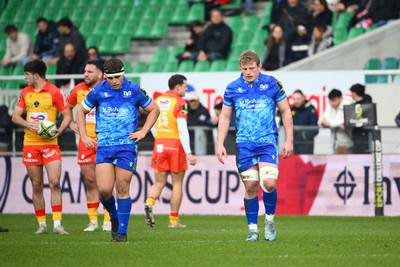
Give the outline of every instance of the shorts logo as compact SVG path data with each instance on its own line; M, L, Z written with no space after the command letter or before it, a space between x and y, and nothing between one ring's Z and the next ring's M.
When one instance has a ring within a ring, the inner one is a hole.
M45 158L51 158L55 153L56 155L56 150L52 149L54 150L51 150L49 153L43 154L44 159Z

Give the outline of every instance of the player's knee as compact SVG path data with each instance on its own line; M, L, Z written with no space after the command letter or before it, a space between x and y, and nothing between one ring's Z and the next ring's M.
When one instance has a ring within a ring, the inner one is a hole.
M276 181L278 177L279 172L277 168L268 166L267 166L260 168L260 184L264 192L271 192L275 189L276 183Z
M41 193L43 190L43 183L39 182L32 182L32 191L35 193Z
M259 174L258 170L247 170L240 173L240 176L243 182L250 181L259 181Z
M59 191L60 189L60 182L57 180L51 180L53 181L49 181L50 189L54 191Z

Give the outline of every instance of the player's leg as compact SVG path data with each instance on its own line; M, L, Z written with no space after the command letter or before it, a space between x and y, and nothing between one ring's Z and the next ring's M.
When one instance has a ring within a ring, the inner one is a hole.
M89 221L90 221L88 225L84 230L86 232L90 232L95 231L98 227L98 208L100 203L99 198L99 194L97 189L97 185L95 171L95 167L94 162L90 164L81 164L80 167L82 175L84 176L86 187L87 204Z
M155 222L153 214L153 208L156 202L156 200L160 195L167 181L168 173L169 172L163 171L159 171L155 170L155 182L152 186L149 193L149 197L146 199L145 208L144 206L145 214L145 220L147 225L151 227L153 227L155 223Z
M249 169L240 173L240 176L244 184L245 188L244 206L249 230L248 236L245 241L257 241L259 236L257 223L258 223L259 204L258 197L259 177L259 173L256 166L254 166Z
M171 201L170 202L171 210L169 218L170 220L169 227L172 228L183 228L187 226L182 224L178 221L179 219L179 211L182 201L183 195L183 191L182 187L184 175L185 175L185 171L182 171L178 172L171 172L173 190L172 191Z
M62 216L62 197L60 185L61 169L61 160L53 160L55 161L48 162L44 165L46 170L49 182L51 193L52 214L54 227L53 232L59 234L68 234L64 229L61 224Z
M42 234L47 233L46 217L45 208L45 202L43 194L43 166L41 165L39 166L26 166L29 178L30 178L32 186L32 199L35 212L39 225L39 229L34 234Z

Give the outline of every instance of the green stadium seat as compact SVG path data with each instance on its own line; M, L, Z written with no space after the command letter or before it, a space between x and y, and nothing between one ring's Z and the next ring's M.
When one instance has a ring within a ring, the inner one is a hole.
M364 32L365 31L361 28L357 27L352 27L349 32L348 35L347 40L350 40L359 36L363 34Z
M25 22L23 26L21 27L20 31L25 33L29 35L30 36L33 43L35 43L36 38L37 30L36 22Z
M259 23L259 18L257 16L253 15L249 16L248 15L244 21L244 22L243 26L241 30L244 31L242 30L254 31L254 29L256 29Z
M333 30L336 26L336 25L338 18L338 14L336 12L332 12L332 17L331 26Z
M188 23L190 23L197 20L203 22L204 22L205 16L205 5L202 3L198 3L200 4L195 4L191 6L187 19Z
M36 24L37 19L41 16L41 14L40 10L36 9L31 9L28 15L25 19L24 21L25 23L28 22L32 22Z
M211 64L210 71L217 72L225 71L226 65L226 60L214 60Z
M13 67L11 66L5 66L7 67L0 66L0 76L7 76L12 75L13 69ZM7 81L1 81L0 79L0 88L4 88L6 84Z
M46 8L50 8L58 10L62 8L63 4L63 1L55 0L49 0L47 3Z
M333 42L335 46L339 45L347 40L347 29L345 28L337 27L334 29L333 38Z
M176 8L174 13L170 22L172 24L188 24L188 22L187 18L189 13L189 9L187 5L178 5Z
M225 71L238 71L240 70L238 60L236 61L228 61L228 63L227 63Z
M174 62L172 61L168 62L167 61L164 65L163 72L176 72L178 69L178 65L177 61Z
M86 38L92 34L93 28L93 23L89 21L83 21L80 27L79 28L80 33Z
M126 21L123 26L121 32L121 34L127 34L131 37L129 38L134 38L134 35L138 26L137 22L135 21ZM111 28L111 24L109 29L110 30Z
M48 3L48 0L35 0L34 3L34 7L32 8L41 9L43 10L47 5ZM63 1L66 2L68 1Z
M131 49L131 42L130 37L129 35L125 35L119 34L116 39L115 42L113 50L114 50L114 53L120 54L129 53Z
M222 10L238 9L241 9L241 0L231 0L230 3L231 4L223 5L219 8Z
M26 0L22 1L19 5L19 9L23 9L30 10L33 8L34 8L35 3L34 2L36 1L32 0Z
M164 0L149 0L148 3L148 5L153 6L162 6L164 4Z
M121 33L123 34L127 34L130 36L133 34L130 32L122 32L125 25L126 21L122 19L115 19L111 21L108 27L107 32L109 34L117 34ZM122 27L122 31L121 29Z
M108 0L92 0L90 4L93 7L98 7L102 8L107 6Z
M243 21L241 15L231 16L227 24L231 29L232 31L236 31L240 30L243 24Z
M30 10L28 9L18 9L12 21L14 24L22 25L26 20L30 12ZM10 23L11 21L7 22Z
M125 18L129 17L131 10L126 8L118 8L115 15L115 18L123 18L124 21L125 19Z
M89 47L94 46L98 47L101 41L101 39L102 35L100 34L91 34L91 36L90 34L86 40L86 47Z
M153 57L152 62L163 62L167 61L169 53L169 51L167 46L159 46L155 52Z
M14 9L7 8L1 13L0 20L0 24L4 26L12 21L14 17L15 11Z
M142 20L155 20L155 18L158 18L158 15L160 11L160 7L158 6L148 6L142 16Z
M93 29L92 34L104 34L108 32L108 28L110 23L105 21L98 21L95 25ZM116 34L115 32L114 34Z
M137 22L138 23L140 22L144 13L146 9L146 6L134 6L130 12L127 18L127 20L132 21L132 20Z
M154 24L150 34L152 38L162 38L167 36L168 34L168 21L158 19Z
M176 46L172 48L171 51L168 56L167 62L173 62L177 60L176 57L176 56L184 51L184 48L181 46Z
M158 19L165 21L168 23L170 22L171 18L171 14L173 14L175 7L176 6L167 5L163 5L158 15Z
M148 67L147 72L162 72L163 70L163 63L161 62L151 62Z
M337 21L335 25L335 28L339 27L340 28L347 28L348 25L353 16L353 14L349 12L343 12L338 16Z
M62 6L64 8L73 7L75 9L79 0L63 0L62 3L63 1Z
M253 31L247 30L242 30L239 34L234 43L233 42L233 47L240 46L249 46L249 45L251 42L254 35L254 29Z
M15 66L12 72L12 75L23 75L26 73L23 70L24 65L20 64L16 66Z
M47 20L51 20L56 21L57 15L57 10L53 8L46 8L43 13L42 16L46 18Z
M164 5L173 6L174 6L178 5L180 0L165 0L164 3Z
M195 72L206 72L210 70L210 65L208 61L200 61L196 63L194 69Z
M21 83L21 81L19 80L7 80L4 85L4 89L14 90L18 90Z
M82 23L82 22L86 16L86 12L87 10L83 8L77 8L79 7L75 8L74 8L71 14L71 19L75 25L79 25L79 27Z
M46 74L49 75L55 75L56 73L56 67L58 67L54 64L50 64L52 65L47 65L47 70Z
M123 9L127 9L129 10L134 7L135 1L129 0L120 0L118 4L121 7L123 7ZM107 4L107 6L115 7L115 0L109 0Z
M179 64L178 72L192 72L194 69L194 65L193 61L189 60L188 60L181 62L180 66Z
M378 28L378 26L373 25L369 27L366 31L366 32L370 32Z
M72 13L74 8L72 7L68 7L70 8L64 7L66 8L63 8L59 10L56 13L55 21L59 21L61 19L66 17L68 18L70 17ZM74 20L73 23L75 23Z
M134 65L130 62L123 62L124 66L124 69L125 73L133 73Z
M396 70L398 67L398 62L397 58L392 57L388 57L383 59L381 69L386 70ZM387 83L388 81L388 75L381 75L377 76L377 83Z
M228 57L228 61L231 61L238 62L240 55L249 47L245 46L237 46L233 48L232 47Z
M134 38L137 39L152 39L151 32L154 22L154 20L141 20L141 21L135 33L134 34Z
M113 51L114 42L115 44L116 35L112 35L106 34L107 35L103 35L100 43L98 47L100 55L101 54L113 54L114 50Z
M267 25L270 25L271 21L271 17L269 16L264 16L260 18L258 28L260 29Z
M254 35L251 41L251 46L256 45L260 45L260 44L264 45L266 41L267 40L269 35L268 31L262 29L254 32Z
M99 21L95 22L98 23L100 21L104 21L109 23L110 21L110 14L112 14L112 11L107 8L102 8L104 9L101 9L99 16L95 19Z
M255 44L250 46L250 49L254 51L259 55L261 61L263 58L264 54L266 50L266 45L262 44Z
M101 9L98 7L92 6L92 7L88 9L85 16L83 20L84 22L89 21L93 24L96 20L96 23L100 13L101 13Z
M263 13L263 15L261 16L266 17L270 17L272 12L273 2L274 1L270 1L266 2Z
M369 58L367 62L364 67L365 70L377 70L381 69L382 64L379 58ZM365 83L376 83L377 81L377 75L365 75Z
M147 71L148 67L147 63L143 62L137 62L134 67L133 70L134 73L142 73Z

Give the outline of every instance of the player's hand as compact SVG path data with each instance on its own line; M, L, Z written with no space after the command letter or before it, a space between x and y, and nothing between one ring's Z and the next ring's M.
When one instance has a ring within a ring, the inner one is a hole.
M75 122L71 121L71 123L69 125L70 129L75 132L75 133L79 135L79 133L77 125Z
M218 146L217 149L217 157L219 161L223 164L225 163L225 158L227 158L227 154L226 150L224 146Z
M97 141L96 141L91 138L87 136L83 137L81 137L82 142L85 146L87 149L91 150L95 150L97 147Z
M131 132L128 136L129 139L134 140L136 141L134 142L137 142L144 138L145 137L147 133L141 130L140 130L136 132Z
M49 138L51 140L58 138L58 136L60 136L62 132L63 131L61 131L58 129L57 128L55 135Z
M28 124L26 128L27 128L32 131L37 132L39 127L39 121L37 120L33 120L35 121L28 121Z
M197 159L190 153L186 154L187 156L187 160L188 160L190 165L196 165L197 161Z
M287 158L293 154L293 143L288 141L286 141L282 147L281 152L282 156L285 158Z

